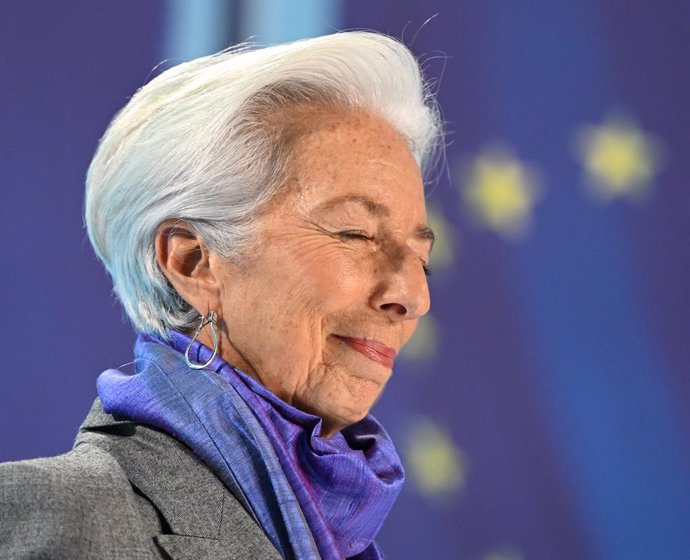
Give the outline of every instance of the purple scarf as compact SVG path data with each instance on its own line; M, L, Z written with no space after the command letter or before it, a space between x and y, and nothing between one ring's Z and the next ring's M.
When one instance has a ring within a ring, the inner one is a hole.
M255 380L217 357L206 370L192 370L186 366L183 354L190 339L182 333L171 331L171 342L164 342L150 335L140 335L135 347L136 373L132 375L109 369L98 377L98 393L106 412L119 415L162 429L190 447L198 457L212 469L254 517L284 558L335 560L345 558L365 560L383 558L374 539L401 489L404 477L400 460L388 435L373 417L369 416L330 438L320 437L322 419L296 409L281 400ZM211 355L211 350L196 341L190 352L193 360L204 363Z

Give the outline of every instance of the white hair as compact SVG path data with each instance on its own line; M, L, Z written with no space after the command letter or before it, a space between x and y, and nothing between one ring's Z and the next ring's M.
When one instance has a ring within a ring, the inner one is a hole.
M279 118L290 106L317 104L366 112L384 119L404 138L422 169L439 145L441 129L438 111L413 55L403 44L386 36L369 32L346 32L259 49L243 46L174 66L141 88L115 117L103 137L86 176L85 221L91 243L112 278L115 291L135 329L164 335L169 328L188 329L199 314L177 294L156 264L155 235L161 222L178 219L187 222L204 241L210 250L228 259L239 258L255 238L257 212L283 184L295 133Z

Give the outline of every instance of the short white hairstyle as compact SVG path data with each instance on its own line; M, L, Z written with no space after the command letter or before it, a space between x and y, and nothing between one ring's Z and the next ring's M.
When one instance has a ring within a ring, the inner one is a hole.
M169 329L188 330L199 315L171 286L156 262L155 239L158 227L166 220L183 220L204 240L209 250L227 259L240 258L255 240L258 211L284 184L295 134L280 118L292 105L331 107L365 112L383 119L402 135L423 170L436 152L441 140L440 114L415 57L401 42L381 34L352 31L257 49L245 45L175 66L156 77L138 91L112 121L104 135L89 168L86 181L85 220L90 241L112 278L114 289L135 329L165 335Z

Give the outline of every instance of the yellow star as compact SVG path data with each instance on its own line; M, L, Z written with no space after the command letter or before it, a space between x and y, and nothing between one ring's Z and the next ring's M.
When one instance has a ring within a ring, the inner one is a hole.
M415 332L413 336L402 349L401 356L404 359L416 361L422 361L434 358L437 354L437 328L436 321L430 313L420 319Z
M659 143L641 130L632 119L619 115L607 118L600 126L584 126L576 135L577 150L585 169L586 184L594 196L604 201L609 201L618 197L624 197L632 199L640 199L649 193L652 182L659 169L661 162L661 149Z
M431 420L427 418L418 418L412 426L407 439L406 452L409 473L418 490L423 494L429 496L435 496L447 494L457 490L464 486L467 474L468 462L465 456L454 444L448 434Z
M479 224L509 239L516 239L524 236L531 229L533 208L541 195L537 170L532 166L522 162L511 154L510 150L499 148L489 148L479 155L466 170L462 187L462 195L468 209Z

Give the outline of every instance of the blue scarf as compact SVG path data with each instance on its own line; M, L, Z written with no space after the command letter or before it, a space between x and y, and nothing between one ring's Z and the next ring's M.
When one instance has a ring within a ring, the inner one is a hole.
M163 430L188 446L203 462L209 466L253 516L285 559L343 559L371 560L382 558L374 539L401 489L404 477L402 466L392 443L382 426L370 415L330 438L320 437L322 419L296 409L278 398L255 380L217 357L205 370L192 370L186 365L183 353L191 339L180 332L170 332L171 339L168 343L149 335L140 335L135 346L136 373L132 375L116 370L107 370L98 377L98 393L105 410ZM196 341L190 353L196 362L207 362L212 351Z

